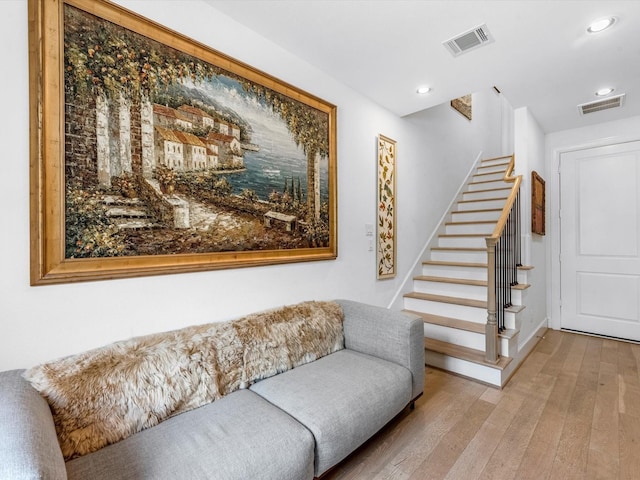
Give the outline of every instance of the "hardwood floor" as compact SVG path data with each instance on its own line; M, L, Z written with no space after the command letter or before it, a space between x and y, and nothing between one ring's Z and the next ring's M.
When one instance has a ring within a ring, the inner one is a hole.
M502 391L427 367L425 375L425 394L417 401L415 411L406 410L322 480L416 480L447 479L451 480L562 479L640 479L640 345L556 331L548 330L544 337Z

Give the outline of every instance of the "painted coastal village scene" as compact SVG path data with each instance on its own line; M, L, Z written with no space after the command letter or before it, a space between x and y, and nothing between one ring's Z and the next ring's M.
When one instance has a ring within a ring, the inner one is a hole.
M65 167L65 258L83 258L320 248L329 245L330 237L329 115L287 95L76 8L66 4L64 17Z

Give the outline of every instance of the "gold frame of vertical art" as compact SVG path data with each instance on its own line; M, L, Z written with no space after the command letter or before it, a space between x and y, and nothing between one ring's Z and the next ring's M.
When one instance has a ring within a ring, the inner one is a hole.
M377 240L376 244L377 260L377 279L392 278L396 276L396 192L396 170L397 142L381 134L378 136L377 199Z

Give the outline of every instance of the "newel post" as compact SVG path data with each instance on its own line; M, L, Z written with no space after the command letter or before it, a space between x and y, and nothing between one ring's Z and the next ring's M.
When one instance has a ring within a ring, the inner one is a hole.
M496 314L496 273L495 248L499 239L490 237L485 239L487 246L487 266L488 270L487 293L487 307L488 311L487 322L485 328L485 358L487 362L494 363L498 363L498 328Z

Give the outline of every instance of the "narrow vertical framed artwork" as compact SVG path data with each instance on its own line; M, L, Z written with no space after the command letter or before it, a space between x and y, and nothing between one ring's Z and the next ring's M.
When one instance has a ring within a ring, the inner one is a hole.
M536 171L532 171L532 198L531 209L532 221L531 228L533 233L541 235L545 235L546 232L545 227L546 222L545 217L545 181L540 177Z
M396 169L397 145L395 141L383 135L379 135L378 139L377 212L377 240L376 244L377 258L377 279L394 278L396 273Z

